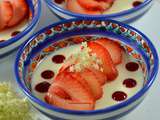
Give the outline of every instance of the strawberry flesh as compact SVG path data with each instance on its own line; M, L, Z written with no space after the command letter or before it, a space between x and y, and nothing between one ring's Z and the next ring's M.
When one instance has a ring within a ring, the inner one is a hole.
M103 68L104 72L107 76L107 81L111 81L115 79L118 75L118 72L113 62L113 60L112 60L110 55L107 49L98 43L94 42L95 41L91 41L87 43L89 48L91 49L91 53L95 53L99 59L101 59L103 63Z
M99 38L101 39L97 39L96 42L102 45L107 49L110 54L114 64L117 65L121 63L122 61L122 50L120 46L120 45L113 41L109 39L105 38Z

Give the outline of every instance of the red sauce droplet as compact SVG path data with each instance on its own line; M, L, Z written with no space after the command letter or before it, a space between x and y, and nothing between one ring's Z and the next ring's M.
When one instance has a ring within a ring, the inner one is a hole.
M140 1L134 1L133 3L133 7L136 7L140 5L141 4L143 3Z
M20 31L16 31L12 33L11 36L14 37L20 33Z
M45 79L50 79L54 77L54 72L50 70L46 70L41 73L41 77Z
M126 69L129 71L133 72L138 70L139 68L139 67L138 63L132 62L130 62L126 64Z
M136 80L132 79L133 78L127 78L129 79L125 79L123 82L123 86L124 85L128 88L132 88L136 86L137 84Z
M35 86L35 89L37 92L44 93L48 92L48 90L51 84L47 82L42 82L38 84Z
M65 1L63 0L53 0L56 2L54 3L61 4Z
M121 91L117 91L112 94L112 99L116 101L122 101L126 99L127 98L127 94Z
M0 40L0 43L6 41L4 40Z
M52 61L55 63L60 64L64 62L65 58L65 56L63 55L55 55L54 57L53 55Z

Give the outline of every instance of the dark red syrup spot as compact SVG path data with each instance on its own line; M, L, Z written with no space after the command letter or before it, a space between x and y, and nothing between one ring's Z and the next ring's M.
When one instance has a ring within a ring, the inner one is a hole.
M4 40L0 40L0 43L6 41Z
M132 88L136 86L137 84L136 80L132 79L133 78L127 78L129 79L125 79L123 82L123 86L124 85L128 88Z
M61 4L66 1L64 0L53 0L56 2L54 3Z
M12 33L11 36L14 37L20 33L20 31L16 31Z
M117 91L112 94L112 99L116 101L122 101L126 99L127 98L127 94L121 91Z
M134 1L133 3L133 7L136 7L142 4L144 2L138 1Z
M133 72L138 70L139 68L139 64L134 62L130 62L126 64L126 69L129 71Z
M63 55L55 55L54 57L53 55L52 61L57 64L60 64L64 62L65 58L65 56Z
M54 72L50 70L46 70L41 73L41 77L45 79L50 79L54 77Z
M40 93L44 93L48 92L48 90L51 84L47 82L42 82L40 83L35 86L35 90Z

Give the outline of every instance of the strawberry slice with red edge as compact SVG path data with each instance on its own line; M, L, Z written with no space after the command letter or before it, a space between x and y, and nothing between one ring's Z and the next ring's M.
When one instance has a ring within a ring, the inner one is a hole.
M88 10L84 8L79 4L77 0L67 0L66 7L69 11L76 13L85 14L92 14L90 15L94 14L92 15L97 14L101 14L101 11L97 10Z
M97 39L96 42L102 45L107 49L110 54L114 64L117 65L121 63L122 61L122 50L119 44L110 39L104 38L99 38L101 39Z
M2 1L1 3L0 1L0 30L4 29L7 25L8 23L11 19L13 15L12 7L10 3L11 2L6 1Z
M86 68L87 69L85 69L79 73L81 74L81 75L88 84L88 86L91 91L93 96L94 96L95 100L100 99L102 97L103 93L103 91L101 85L95 75L92 71Z
M103 65L101 66L103 66L103 70L104 72L107 76L107 81L109 81L113 80L118 76L118 72L113 62L113 60L112 60L110 55L107 49L100 44L93 41L89 41L87 44L88 46L91 50L91 54L94 53L96 54L98 58L102 60Z
M7 26L10 27L14 26L18 24L26 17L28 17L29 13L29 9L27 4L25 0L4 0L10 2L12 6L13 11L13 15L10 21L9 21Z
M93 68L89 69L91 70L97 79L100 84L103 85L107 82L107 78L106 74L99 70Z
M63 96L58 96L60 95L54 92L54 91L58 90L57 89L62 92L63 90L64 92L64 90L55 84L54 85L52 89L53 92L52 93L50 92L49 91L45 97L46 102L49 104L51 104L57 107L64 108L62 109L75 110L93 110L94 108L94 104L92 104L87 101L82 102L81 100L81 102L76 100L68 99L61 97Z
M92 10L96 10L103 11L111 7L113 2L111 2L111 0L110 1L106 0L77 0L81 7L85 8L83 9Z
M64 99L70 99L70 97L64 90L59 87L50 87L50 88L49 92L52 93L53 93L60 97Z
M69 66L64 69L63 70L63 71L62 70L61 68L61 72L66 72L65 73L69 75L74 79L78 81L80 84L81 82L81 84L90 94L94 94L93 93L89 85L91 84L88 84L88 81L90 80L87 80L83 77L81 72L70 72L69 67L71 66ZM58 76L62 74L60 73L57 75ZM57 79L57 77L56 77L55 82ZM59 81L59 76L58 79ZM64 75L63 77L65 77ZM62 65L62 67L63 67L63 66ZM86 71L87 71L87 70L86 69ZM88 75L89 75L89 74L88 73ZM92 73L92 75L93 75L93 74ZM97 81L96 82L97 84Z
M100 72L100 71L94 69L94 68L92 69L86 68L80 72L70 72L69 69L70 66L66 67L67 66L63 67L62 65L62 69L59 71L64 72L66 72L66 74L68 74L72 76L73 78L77 80L94 96L95 100L96 100L102 97L103 92L102 91L101 85L103 85L106 81L106 76L105 74ZM105 78L105 82L104 80ZM63 68L63 71L62 70Z
M60 107L65 109L76 110L93 110L95 102L93 97L89 91L85 89L85 88L78 80L74 79L71 75L66 72L61 72L56 78L56 80L54 80L48 91L46 98L49 104L56 105L54 106ZM68 94L70 98L68 99L64 99L66 98L58 95L60 94L55 94L54 90L56 86L60 88Z

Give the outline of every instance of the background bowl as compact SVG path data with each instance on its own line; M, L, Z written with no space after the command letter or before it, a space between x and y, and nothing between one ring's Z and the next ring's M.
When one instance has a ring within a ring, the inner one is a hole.
M40 0L26 0L29 6L30 10L32 14L29 19L28 24L24 29L24 30L19 33L15 36L14 37L10 37L9 39L2 42L0 42L0 58L2 58L7 55L11 53L13 53L11 52L15 50L25 41L26 41L33 32L38 24L40 18L41 12L41 4Z
M17 82L21 89L25 94L29 100L33 105L36 108L44 114L53 119L84 119L88 120L99 119L108 119L117 118L126 114L131 111L137 106L141 103L145 96L155 79L156 75L158 71L158 65L159 63L157 53L153 45L149 39L142 33L134 28L125 24L111 20L79 19L70 19L72 20L67 20L56 23L44 28L29 38L29 41L24 44L19 51L16 59L15 66L15 74ZM133 96L125 101L120 103L113 106L102 109L90 111L82 111L66 110L52 106L46 103L39 99L32 93L31 86L32 75L38 64L46 57L58 49L60 49L73 44L79 43L79 41L74 41L73 39L61 40L76 35L99 35L116 38L117 42L121 44L127 53L131 56L137 61L138 61L142 68L145 81L144 82L143 88L139 91Z
M90 15L82 14L74 13L62 8L63 7L60 7L51 0L45 0L48 6L53 13L57 15L61 18L67 19L76 17L77 18L97 18L108 19L112 19L123 22L130 22L138 18L144 14L151 6L153 2L153 0L144 0L144 2L138 6L131 9L116 13L112 14L104 15Z

